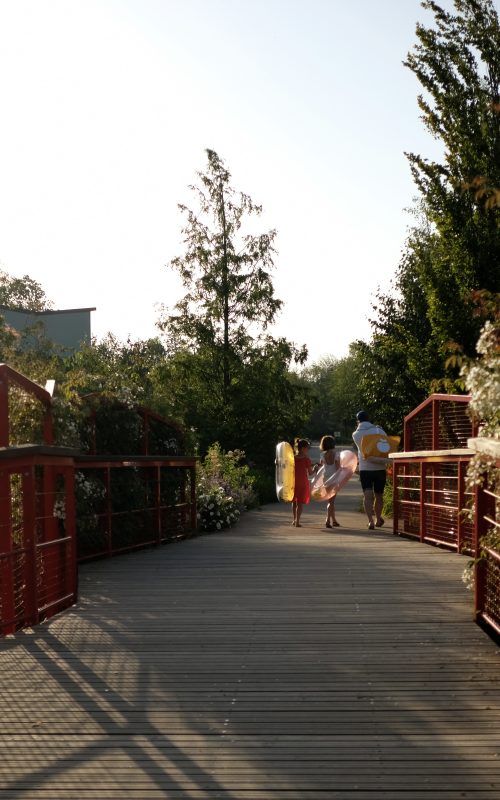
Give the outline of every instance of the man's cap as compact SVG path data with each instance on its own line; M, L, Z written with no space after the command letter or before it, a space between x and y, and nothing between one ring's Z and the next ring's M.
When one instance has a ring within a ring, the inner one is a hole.
M356 418L358 422L370 421L369 420L369 416L366 411L362 410L356 414Z

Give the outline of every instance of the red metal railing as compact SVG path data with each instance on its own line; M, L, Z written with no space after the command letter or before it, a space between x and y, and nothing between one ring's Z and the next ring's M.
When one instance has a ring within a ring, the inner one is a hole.
M176 421L168 419L146 407L138 406L130 407L115 400L111 401L104 396L103 392L94 392L84 395L82 399L89 405L88 414L88 445L84 452L93 455L115 452L102 442L102 429L100 436L98 420L103 409L118 411L128 416L128 420L124 420L125 424L134 416L140 424L140 433L133 451L145 455L157 455L167 453L172 456L181 453L184 445L184 432ZM97 407L92 407L91 403L98 403Z
M468 442L474 451L488 455L493 459L492 470L494 474L484 486L476 487L475 500L474 552L477 558L475 566L474 582L475 592L475 612L477 621L500 636L500 441L479 439Z
M464 395L433 394L406 416L404 420L404 452L448 450L458 448L466 448L468 439L476 435L477 431L477 425L473 424L467 413L470 396Z
M475 556L475 613L477 621L500 635L500 442L474 437L477 431L467 415L468 396L433 395L404 419L405 452L392 454L393 468L394 533L449 547L460 553L467 553ZM491 462L486 485L476 487L473 492L466 490L466 473L474 451L486 454Z
M443 455L400 453L392 454L394 498L393 527L394 533L417 538L421 541L447 546L461 553L472 553L474 548L473 537L473 525L469 516L463 513L466 509L472 510L474 496L465 489L466 470L472 454L465 450Z
M82 496L82 507L77 508L77 526L78 560L83 561L93 558L110 556L134 549L190 536L197 529L195 477L196 458L177 456L162 457L146 456L97 458L93 456L79 457L75 461L77 494Z
M11 633L20 628L33 625L75 603L77 598L77 561L107 556L190 536L196 530L195 459L186 457L136 457L129 459L109 456L106 460L80 456L63 448L39 446L0 449L0 635Z
M0 636L34 624L73 604L77 597L77 549L79 560L110 555L187 536L196 530L195 459L181 456L83 456L76 451L51 446L53 435L50 392L4 364L0 364ZM35 432L47 444L10 447L9 412L9 386L14 386L42 403L42 429ZM183 434L176 425L145 409L137 409L143 425L143 449L148 450L152 426L156 447L178 449Z
M0 634L12 633L18 628L34 624L75 603L77 594L74 497L74 470L72 455L64 449L38 446L0 450ZM54 515L58 507L65 510L65 514L58 517Z
M53 443L53 425L51 409L52 399L51 393L35 382L10 367L4 363L0 363L0 447L8 447L10 443L9 418L9 387L12 385L16 386L41 402L44 407L43 424L43 442L49 445Z

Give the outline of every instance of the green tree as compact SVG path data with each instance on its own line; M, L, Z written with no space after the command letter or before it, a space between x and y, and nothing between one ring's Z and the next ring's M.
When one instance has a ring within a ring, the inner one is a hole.
M52 308L52 303L47 298L43 289L40 284L33 279L26 275L21 278L15 277L0 269L0 306L3 306L14 309L20 309L34 311L42 311Z
M202 455L217 440L225 451L236 447L244 450L250 459L263 463L272 463L274 443L286 433L291 437L298 433L309 412L309 392L294 382L290 372L292 365L303 363L307 355L305 348L299 348L283 339L274 339L266 331L283 304L275 297L271 274L273 266L275 230L257 234L246 232L249 218L259 216L262 209L245 194L234 190L230 183L231 175L215 151L207 150L207 171L198 173L199 185L190 187L198 200L197 211L179 206L187 221L183 230L186 253L172 260L171 266L179 272L187 292L170 314L164 311L158 325L164 333L169 359L169 385L187 425L196 430Z
M303 431L311 410L311 392L294 378L291 367L302 355L286 340L263 336L254 348L249 348L233 366L231 386L225 410L222 414L222 385L213 382L213 353L211 349L199 348L196 352L181 350L170 356L167 366L167 382L172 402L187 428L195 431L201 455L205 454L212 443L219 442L224 450L241 449L250 460L260 465L272 464L274 457L274 447L277 441L292 438Z
M417 99L427 131L444 146L441 162L431 161L413 153L408 154L412 174L423 200L426 214L432 229L432 242L428 254L414 264L424 289L427 302L427 315L435 342L443 349L450 340L461 342L467 354L473 354L480 324L473 311L471 292L478 289L495 291L500 284L500 208L489 201L487 191L480 202L465 188L486 177L491 185L500 186L500 117L497 112L500 95L500 28L498 16L492 0L454 0L455 12L448 12L432 0L427 0L421 5L434 15L434 26L417 25L417 43L405 62L418 78L425 92Z
M373 333L370 343L361 342L355 343L360 362L358 373L358 388L364 404L371 409L376 409L378 422L394 434L401 434L404 416L421 402L430 392L435 378L444 372L442 348L433 330L428 314L428 298L419 274L422 263L432 259L435 237L429 225L419 217L416 226L410 231L400 263L389 294L377 293L371 322Z
M481 323L474 300L479 290L495 291L500 283L500 210L493 187L500 184L500 117L498 110L500 83L500 32L498 16L491 0L454 0L454 11L446 11L434 0L426 0L421 6L434 15L432 26L417 24L417 43L405 62L419 80L424 90L418 99L424 126L442 144L442 159L433 162L415 153L407 154L419 195L413 210L417 220L411 230L389 296L377 295L372 322L373 337L370 342L356 344L364 365L361 372L360 389L367 406L377 408L379 421L394 433L399 433L403 416L433 390L461 391L460 357L448 357L460 347L460 355L473 356Z
M243 232L242 226L247 217L261 214L262 207L255 204L248 195L234 190L230 184L231 176L222 159L212 150L206 150L208 161L206 172L198 172L199 185L190 187L198 199L198 208L195 212L184 205L178 205L187 220L183 233L186 250L184 255L172 259L170 266L179 272L187 293L176 305L173 314L164 316L158 324L166 334L171 345L175 341L175 349L184 347L207 348L217 355L213 367L220 371L223 405L227 402L233 363L249 343L249 326L265 329L274 319L282 304L274 295L274 290L270 275L273 265L275 230L254 234Z
M348 356L340 359L325 357L302 372L301 378L314 394L314 404L306 430L307 435L314 438L339 431L343 442L348 442L355 425L355 414L364 404L364 398L361 392L361 370L362 360L358 349L352 345Z

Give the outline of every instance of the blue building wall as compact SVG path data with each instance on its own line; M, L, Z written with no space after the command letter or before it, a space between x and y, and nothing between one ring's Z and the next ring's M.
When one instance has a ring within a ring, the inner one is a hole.
M37 324L42 324L45 335L49 340L61 346L64 350L71 351L78 350L81 344L85 342L89 343L91 339L91 313L95 308L72 309L62 310L49 310L41 312L36 312L25 310L14 310L0 306L0 314L9 326L20 332Z

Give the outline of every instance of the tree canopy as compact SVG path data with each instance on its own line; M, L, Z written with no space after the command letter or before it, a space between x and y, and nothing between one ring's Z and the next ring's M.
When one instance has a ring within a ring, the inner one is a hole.
M389 297L377 294L372 323L373 337L369 343L357 343L364 361L360 389L366 404L384 405L382 423L395 430L396 422L439 384L452 391L460 390L459 370L448 356L451 348L460 347L466 355L473 356L482 322L473 301L480 290L495 293L500 285L500 207L494 202L495 188L500 185L500 26L497 12L491 0L454 0L454 11L447 11L432 0L425 0L421 6L433 15L432 25L417 24L416 43L404 63L417 77L422 87L418 100L422 120L429 133L442 145L442 158L433 161L420 154L407 153L410 167L419 195L415 209L415 216Z
M206 171L197 173L199 183L190 187L197 202L195 211L184 205L178 206L187 221L183 229L185 252L170 261L170 267L180 273L186 293L170 313L165 310L159 322L169 356L170 385L190 427L196 429L202 453L216 440L226 449L240 448L246 451L248 456L263 463L272 463L274 443L280 438L291 438L299 433L308 417L310 406L310 391L292 379L290 372L292 366L305 362L307 351L282 338L274 338L267 331L283 304L275 297L271 274L274 264L276 230L254 233L248 230L249 222L260 216L262 209L245 193L236 191L231 184L231 176L222 159L212 150L208 150Z

